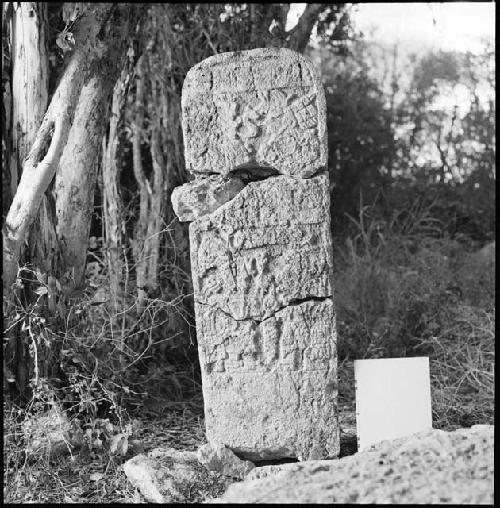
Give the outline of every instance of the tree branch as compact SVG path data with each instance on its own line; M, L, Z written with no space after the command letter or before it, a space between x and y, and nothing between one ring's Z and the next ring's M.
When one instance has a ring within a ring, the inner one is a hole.
M90 63L94 57L97 36L102 27L102 22L112 8L113 4L98 3L91 6L79 22L75 33L76 47L48 108L30 151L24 163L23 171L19 185L6 218L3 230L3 249L4 255L3 264L4 274L3 281L4 293L9 297L9 291L16 277L19 261L29 228L35 219L42 197L55 175L71 126L82 87L87 76Z
M288 46L289 48L299 52L303 52L307 45L313 28L318 19L319 14L327 7L327 4L322 4L312 3L307 5L297 24L293 29L287 32L288 40Z

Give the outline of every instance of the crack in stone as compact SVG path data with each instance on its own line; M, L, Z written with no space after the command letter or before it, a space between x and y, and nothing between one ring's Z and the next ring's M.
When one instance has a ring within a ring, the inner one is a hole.
M238 179L245 185L230 199L221 203L214 210L202 214L187 222L193 222L202 218L209 218L222 207L234 201L249 184L260 182L276 178L282 176L287 176L294 180L309 180L324 174L328 174L327 168L323 167L318 168L314 173L306 177L296 177L282 174L272 167L258 166L249 168L244 166L233 169L225 175L214 172L207 172L191 171L195 176L195 180L204 180L214 176L221 177L224 181L229 181L234 178Z
M254 166L250 167L246 166L240 166L230 170L225 174L216 172L202 171L198 171L192 170L191 173L195 176L194 180L217 176L227 180L236 177L240 179L245 183L245 187L251 183L263 181L282 176L287 176L290 178L298 180L309 180L327 172L327 168L323 166L319 167L315 172L307 176L296 177L280 173L279 171L272 167L260 166Z
M309 296L302 298L297 298L291 299L287 305L282 306L276 310L269 316L262 319L253 318L253 317L237 319L228 312L220 308L219 306L200 301L195 299L195 302L201 305L204 305L215 309L219 311L227 316L234 321L240 322L251 321L255 323L262 323L270 319L275 317L277 313L289 307L294 307L312 301L322 302L332 298L333 295L328 295L323 297L313 296Z

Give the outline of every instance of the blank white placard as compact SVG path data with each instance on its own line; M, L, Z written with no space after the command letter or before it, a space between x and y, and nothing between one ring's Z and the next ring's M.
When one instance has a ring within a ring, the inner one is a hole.
M432 417L429 368L429 357L414 357L410 358L372 359L354 360L354 368L356 392L356 415L358 446L358 451L365 450L374 444L383 440L400 438L420 431L432 428Z

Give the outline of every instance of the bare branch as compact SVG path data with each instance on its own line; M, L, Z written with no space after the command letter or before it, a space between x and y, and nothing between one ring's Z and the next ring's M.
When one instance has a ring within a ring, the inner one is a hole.
M299 52L303 52L307 45L313 28L318 19L319 14L326 8L327 4L322 4L312 3L307 5L296 26L286 34L289 35L288 43L288 47Z

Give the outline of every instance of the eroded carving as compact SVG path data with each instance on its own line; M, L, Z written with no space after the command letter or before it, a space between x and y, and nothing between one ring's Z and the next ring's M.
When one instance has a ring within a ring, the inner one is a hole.
M324 93L311 63L299 54L284 49L262 49L253 51L220 55L206 59L188 72L183 89L183 113L187 168L194 173L219 172L224 175L238 167L247 166L273 167L283 174L296 177L309 177L326 165L327 155L325 139L326 135Z
M333 275L328 174L322 170L326 163L325 105L323 91L310 62L302 56L288 50L261 49L216 55L195 66L186 77L182 99L186 162L196 179L173 192L172 201L181 220L190 220L191 264L193 281L198 344L203 383L207 436L210 442L224 444L240 455L252 460L292 457L302 460L336 457L339 449L336 403L336 336L332 281Z
M332 296L332 264L330 236L330 226L328 178L325 174L310 179L298 180L282 176L249 184L229 203L214 212L190 224L190 236L196 247L192 253L192 269L194 289L197 301L217 307L237 320L248 319L265 319L295 299L304 299L311 296L320 297Z

